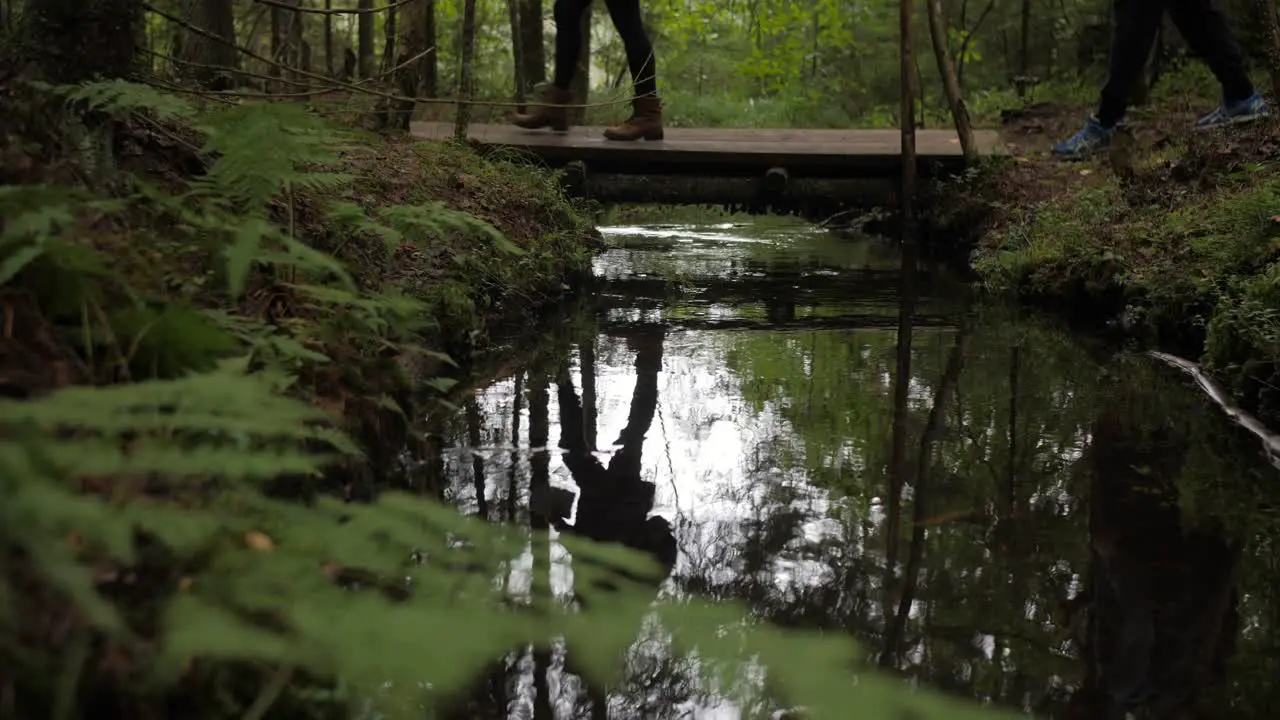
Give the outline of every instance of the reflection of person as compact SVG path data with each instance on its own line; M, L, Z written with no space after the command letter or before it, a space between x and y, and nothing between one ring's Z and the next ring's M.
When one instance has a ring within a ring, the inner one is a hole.
M663 138L661 103L658 97L652 44L643 25L639 0L605 0L609 15L623 42L634 87L633 113L627 121L604 130L606 139L617 141L659 140ZM590 7L591 0L556 0L553 10L556 28L553 84L543 93L542 104L534 105L531 112L517 115L512 119L515 125L528 129L551 128L559 132L568 129L568 105L572 99L570 87L577 65L583 41L581 19Z
M1126 112L1132 90L1140 77L1166 11L1193 52L1203 58L1222 86L1223 105L1196 121L1197 130L1250 121L1268 114L1267 102L1255 90L1249 76L1244 58L1222 12L1212 0L1113 0L1113 15L1115 22L1109 59L1109 77L1102 90L1097 114L1089 117L1081 129L1051 149L1054 155L1066 159L1081 159L1109 146L1114 131Z
M662 331L642 333L628 340L638 350L635 363L638 374L626 425L615 444L620 446L605 467L586 444L580 401L566 373L558 381L558 402L560 410L561 440L565 463L580 490L576 522L571 525L565 522L571 511L572 495L566 492L551 492L541 503L539 510L559 529L602 542L617 542L652 555L669 571L675 563L678 548L669 521L659 516L648 517L655 499L655 485L641 479L641 452L645 436L655 415L658 395L657 376L662 364Z
M1225 661L1234 642L1236 593L1231 576L1240 548L1225 538L1221 527L1184 527L1174 484L1182 465L1187 440L1169 427L1142 430L1127 424L1114 414L1105 414L1095 425L1091 450L1093 469L1090 520L1092 555L1087 588L1079 601L1088 611L1083 637L1076 638L1087 666L1085 681L1069 701L1069 718L1120 718L1143 709L1151 718L1194 718L1204 690L1223 679Z

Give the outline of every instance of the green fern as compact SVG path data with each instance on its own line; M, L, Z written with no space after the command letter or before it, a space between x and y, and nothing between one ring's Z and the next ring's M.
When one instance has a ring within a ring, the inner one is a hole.
M63 97L72 104L79 104L86 110L106 113L116 117L134 112L145 112L162 121L192 118L196 113L194 106L172 93L164 92L150 86L118 79L100 81L93 81L80 84L55 86L38 81L30 82L33 87Z
M290 190L330 191L349 184L354 178L345 174L315 171L310 166L332 164L338 159L334 149L339 130L296 105L280 103L244 105L211 113L201 118L201 127L207 138L202 152L217 159L209 171L195 182L198 192L243 214L254 215L265 212L267 205L281 193Z
M434 202L422 205L398 205L380 210L380 215L407 240L424 245L456 234L466 237L478 237L492 242L495 248L507 254L518 255L524 254L524 250L512 242L490 224L467 213L453 210L438 202Z
M676 651L697 652L696 670L744 705L766 708L765 687L745 673L744 661L753 658L769 670L769 689L820 717L847 717L851 707L869 716L964 720L997 716L931 694L906 692L894 681L864 673L853 683L856 652L848 638L784 633L749 621L742 606L691 601L652 603L652 561L631 551L571 538L563 540L574 558L574 577L588 610L570 613L547 597L513 598L495 589L493 579L528 547L526 531L465 518L441 503L388 492L371 505L354 506L323 499L310 508L269 499L255 485L271 473L316 473L333 454L353 451L335 432L324 437L328 453L301 444L317 437L318 411L278 395L288 377L246 375L241 361L204 375L104 389L69 389L30 403L0 403L0 425L7 438L0 450L0 536L26 550L46 580L63 591L97 627L129 646L148 642L92 580L104 561L125 568L138 561L137 530L162 541L180 564L200 555L208 558L186 583L165 596L159 651L149 672L158 679L176 681L187 661L256 661L297 668L332 679L391 718L415 718L464 688L493 660L515 647L565 638L592 683L616 682L623 658L646 616L657 623ZM84 473L110 478L115 488L129 487L128 478L157 472L174 482L221 482L222 491L208 501L181 506L155 497L148 504L113 502L72 492L70 481ZM321 569L323 564L363 573L365 590L345 590ZM62 540L70 532L83 537L82 550L75 551ZM118 440L125 433L142 435L125 449ZM378 592L379 587L399 587L397 601ZM254 547L237 540L251 534L263 538Z
M27 266L46 253L54 241L75 222L76 209L108 212L119 209L121 201L95 199L82 189L47 185L13 185L0 187L0 248L0 285L5 285Z

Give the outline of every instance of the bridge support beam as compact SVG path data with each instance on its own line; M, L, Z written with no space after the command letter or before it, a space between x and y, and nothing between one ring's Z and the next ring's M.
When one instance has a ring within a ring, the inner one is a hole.
M892 206L897 202L895 181L888 179L832 179L792 177L784 170L754 177L705 177L685 175L633 175L589 172L584 167L567 171L561 178L566 191L577 196L590 198L605 204L642 204L711 205L760 214L771 212L825 217L845 210Z
M784 200L789 190L790 177L788 172L785 168L775 167L766 171L761 186L761 200L768 204Z
M568 196L579 197L585 196L587 192L588 170L586 163L582 161L574 161L567 164L561 177L561 185Z

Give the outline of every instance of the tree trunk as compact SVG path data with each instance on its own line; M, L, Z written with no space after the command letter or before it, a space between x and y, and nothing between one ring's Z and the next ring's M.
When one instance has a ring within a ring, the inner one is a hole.
M941 0L926 0L928 20L933 49L947 102L951 112L964 157L970 161L977 157L972 125L949 49L946 29Z
M399 29L397 68L394 77L400 95L409 98L417 97L420 92L432 97L436 92L436 54L435 49L434 2L420 0L406 5L397 22ZM408 132L416 103L407 100L393 102L395 117L389 119L388 125ZM410 58L419 57L417 61L409 63Z
M1259 7L1265 34L1267 39L1267 65L1270 78L1272 102L1280 101L1280 26L1280 22L1277 18L1277 5L1276 0L1259 0Z
M397 10L391 7L387 12L384 28L384 45L381 66L381 73L388 73L397 65L395 52L396 44Z
M909 227L914 225L914 198L916 190L916 151L914 105L915 97L914 86L915 74L912 19L912 0L899 0L900 66L900 93L901 103L900 112L901 150L901 208L905 226Z
M543 44L542 0L515 0L518 4L520 19L520 28L521 58L523 65L522 77L525 83L525 93L530 92L534 86L546 82L546 59Z
M525 112L526 89L524 76L523 45L521 40L520 23L519 0L507 0L507 5L512 43L514 97L518 112Z
M471 107L468 101L472 96L476 26L476 0L464 0L461 36L457 96L459 101L455 118L454 137L457 142L465 143L467 139L467 129L470 123Z
M420 89L424 96L430 98L435 98L439 96L439 51L438 30L436 20L436 0L420 0L414 5L421 5L421 27L423 34L423 49L431 48L431 52L424 56L420 63Z
M332 23L332 15L327 13L323 17L324 26L323 29L323 45L325 69L325 74L331 78L334 74L333 40ZM332 0L324 0L324 9L328 10L332 10Z
M357 9L365 11L358 14L358 47L357 51L358 65L358 76L362 79L374 76L374 42L375 20L374 14L368 11L373 9L373 0L358 0Z
M304 22L305 14L299 10L290 11L287 56L287 64L294 69L290 74L290 78L295 81L303 81L307 79L296 70L302 66L302 49L304 33ZM294 0L294 5L300 9L303 7L303 0ZM302 86L293 86L297 88Z
M278 79L282 76L281 69L279 65L283 60L284 8L272 5L270 9L270 57L274 62L269 66L267 74L275 79L268 84L267 92L278 93L281 89L281 84Z
M194 25L222 38L225 43L182 29L174 36L181 40L172 55L181 62L176 68L180 77L212 90L226 90L235 86L235 72L238 67L238 54L235 48L235 19L232 0L191 0L184 17Z
M1020 35L1019 76L1024 77L1028 76L1030 71L1030 21L1032 0L1022 0L1021 7L1021 20ZM1025 88L1025 84L1019 84L1020 89ZM1018 92L1021 96L1022 89Z
M588 102L590 82L592 12L589 4L580 19L580 30L582 37L582 42L573 81L570 88L574 105L584 105ZM585 107L575 107L570 109L570 122L575 125L583 125L586 112Z
M24 44L20 53L26 59L36 62L45 80L54 83L77 83L98 75L108 78L130 78L140 66L136 50L144 34L143 10L139 0L29 0L22 14Z

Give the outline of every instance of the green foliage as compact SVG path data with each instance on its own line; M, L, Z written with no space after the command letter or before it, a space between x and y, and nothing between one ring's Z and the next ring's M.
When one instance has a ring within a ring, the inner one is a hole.
M310 716L344 717L373 704L387 717L419 717L439 711L493 660L514 647L565 637L583 661L588 680L608 682L646 615L655 614L680 649L697 651L699 669L750 706L766 692L761 682L745 682L744 653L768 667L770 695L806 706L815 716L843 717L851 706L873 713L958 718L991 716L866 672L853 683L855 648L846 640L785 633L746 622L741 607L672 600L651 609L653 567L630 552L570 540L576 583L591 609L575 613L543 597L516 598L494 586L526 550L529 534L520 528L482 524L434 501L387 492L370 505L348 505L322 495L308 506L279 497L280 482L320 485L336 462L359 462L361 453L333 417L304 400L304 381L342 352L350 357L388 346L401 353L430 319L421 302L397 286L371 282L301 232L307 203L351 181L333 168L336 134L312 116L282 105L249 105L188 113L166 97L115 84L57 90L108 114L147 113L157 120L189 117L203 129L206 173L187 188L169 189L131 177L123 198L102 199L94 189L5 188L0 196L5 228L0 253L7 288L41 295L69 278L84 287L48 329L56 336L80 329L85 339L81 358L96 371L127 364L135 383L64 388L33 399L0 401L0 632L8 680L21 687L19 715L43 716L54 703L66 709L101 691L153 703L179 684L205 718L260 714L276 701L305 705ZM321 203L320 216L340 219L351 232L376 238L383 262L404 246L435 251L460 238L522 261L534 254L501 235L493 226L431 202L368 213L340 198ZM161 262L188 274L181 298L166 293L168 278L142 280L125 271ZM252 312L261 296L286 298L284 311ZM71 642L56 643L46 629L70 627ZM121 656L131 665L123 675L104 671ZM121 231L140 218L156 233ZM65 682L47 681L58 666Z
M36 401L0 403L0 478L4 540L23 549L47 582L83 612L87 623L133 652L158 639L143 673L170 683L187 674L188 662L252 661L299 669L339 683L354 701L372 702L388 717L417 717L460 692L492 660L511 648L566 637L593 682L610 680L649 606L643 580L654 572L647 561L629 551L570 541L577 586L591 610L572 614L537 597L525 602L494 589L494 579L525 550L528 539L520 528L484 524L431 501L388 492L370 506L350 506L326 499L306 508L265 496L261 481L280 474L317 475L332 454L358 451L313 408L278 394L291 380L281 373L246 373L247 363L240 359L203 375L105 388L71 388ZM994 716L928 695L902 692L890 680L864 675L855 685L847 675L856 655L845 638L820 639L743 623L740 608L687 601L662 604L654 611L681 648L698 649L701 669L746 703L764 688L741 683L739 657L756 657L768 667L775 689L820 717L841 717L849 706L879 713L914 712L920 717L976 718ZM122 575L158 544L185 573L180 581L158 589L162 623L153 639L100 578L105 566ZM343 588L325 567L363 579L364 588ZM76 478L101 478L103 493L78 493ZM12 598L0 621L10 632L17 617ZM157 495L147 478L163 477L164 495ZM395 600L378 591L400 588ZM600 589L606 581L622 589Z

